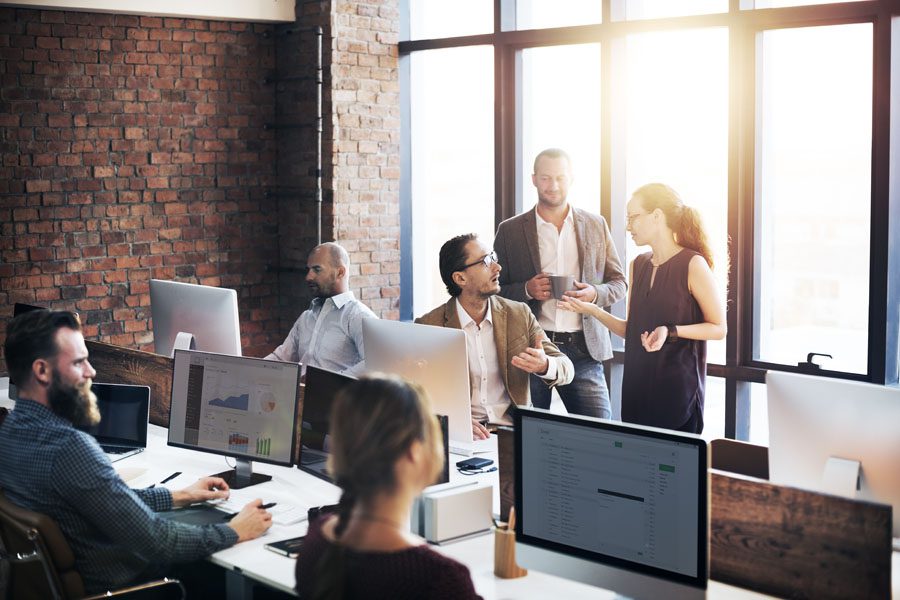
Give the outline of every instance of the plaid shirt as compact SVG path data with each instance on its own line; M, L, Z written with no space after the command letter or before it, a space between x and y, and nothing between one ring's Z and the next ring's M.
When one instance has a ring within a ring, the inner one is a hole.
M193 561L237 543L237 533L224 523L200 527L178 523L158 516L154 512L172 509L172 493L163 487L132 490L120 478L95 440L41 404L21 398L0 428L0 487L12 503L49 516L57 522L74 552L77 569L81 575L88 593L95 593L130 583L139 578L158 576L169 563Z

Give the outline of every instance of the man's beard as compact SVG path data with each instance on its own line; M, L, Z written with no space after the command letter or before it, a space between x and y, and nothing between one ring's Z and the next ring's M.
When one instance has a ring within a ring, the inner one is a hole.
M99 423L101 418L95 394L90 390L92 380L87 380L75 386L64 386L58 374L54 371L48 393L48 402L51 409L57 415L70 421L77 428L91 427Z

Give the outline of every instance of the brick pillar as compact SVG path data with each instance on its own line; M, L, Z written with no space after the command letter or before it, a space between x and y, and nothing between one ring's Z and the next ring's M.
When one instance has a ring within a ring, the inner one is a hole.
M398 0L361 2L345 0L299 0L297 6L298 20L293 34L278 33L277 49L279 77L315 74L315 36L310 27L324 27L324 77L323 241L338 241L351 255L351 288L379 317L399 318L400 263L399 248L399 144L400 126L398 52L399 20ZM282 190L298 189L301 193L280 195L280 237L282 324L284 332L309 302L299 274L283 270L304 266L306 255L315 243L314 163L315 131L311 128L292 130L280 130L278 180ZM314 122L315 90L312 82L293 85L285 81L278 86L278 117L284 122Z

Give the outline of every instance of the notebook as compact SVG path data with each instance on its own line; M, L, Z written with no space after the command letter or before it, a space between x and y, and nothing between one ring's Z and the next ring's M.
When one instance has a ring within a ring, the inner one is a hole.
M146 447L150 398L150 387L144 386L117 384L95 383L91 388L97 397L98 406L102 420L96 425L82 430L92 434L113 463L143 451Z

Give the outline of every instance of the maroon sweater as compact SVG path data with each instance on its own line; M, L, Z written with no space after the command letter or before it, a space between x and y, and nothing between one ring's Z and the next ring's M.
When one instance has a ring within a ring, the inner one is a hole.
M353 600L359 598L409 600L451 600L482 599L475 591L467 567L430 549L427 544L393 552L363 552L346 549L345 600ZM323 518L311 524L298 558L296 570L297 589L302 599L311 599L317 581L316 570L319 560L333 545L322 533Z

